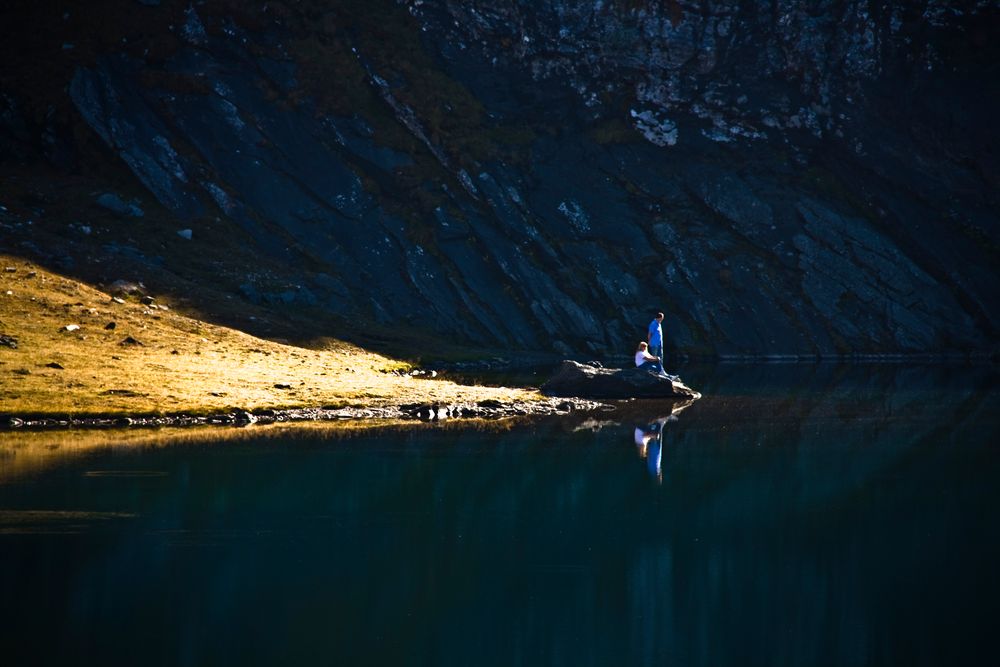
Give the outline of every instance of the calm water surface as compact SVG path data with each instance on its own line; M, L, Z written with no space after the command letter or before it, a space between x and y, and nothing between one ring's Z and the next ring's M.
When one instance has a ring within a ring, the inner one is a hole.
M425 427L341 435L315 431L248 434L245 439L122 447L116 440L79 447L53 434L51 441L0 439L0 632L5 664L144 665L883 665L990 664L1000 649L996 628L1000 613L1000 397L996 370L946 367L719 366L682 372L706 397L678 413L658 401L633 404L617 413L538 421L507 430Z

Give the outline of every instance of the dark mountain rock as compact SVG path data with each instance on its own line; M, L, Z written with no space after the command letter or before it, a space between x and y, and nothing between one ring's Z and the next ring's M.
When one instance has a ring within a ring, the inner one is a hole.
M318 307L348 318L425 330L453 340L490 346L600 353L633 350L652 311L663 310L669 351L709 355L823 355L990 352L1000 339L1000 166L996 117L1000 96L993 67L999 56L1000 8L991 2L775 2L766 6L732 0L597 3L454 0L282 5L278 13L209 1L175 5L172 22L161 26L171 47L155 58L118 45L79 60L67 83L75 113L171 215L182 220L225 215L244 230L243 242L297 271L295 290L245 283L245 298L263 305ZM35 130L14 90L0 93L0 144L23 154ZM151 266L162 265L153 248L109 244L106 249ZM378 15L378 40L364 33Z
M79 69L70 84L69 92L78 110L91 127L119 156L160 202L183 217L190 217L198 213L202 207L185 190L184 185L189 179L184 164L167 138L171 134L166 124L136 91L138 87L135 79L137 66L123 57L106 58L98 70ZM113 201L105 195L106 206Z
M697 398L702 395L680 382L673 382L667 378L644 369L637 368L613 369L578 363L570 360L564 360L553 376L541 387L541 391L549 396L607 399L646 398L671 398L684 399Z
M102 193L95 201L98 205L119 215L140 218L144 216L144 212L135 202L127 202L119 196L113 193Z

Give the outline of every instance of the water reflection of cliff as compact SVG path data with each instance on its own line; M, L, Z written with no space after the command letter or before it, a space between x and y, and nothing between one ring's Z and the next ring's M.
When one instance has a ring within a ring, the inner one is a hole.
M1000 555L1000 531L991 519L1000 508L1000 454L990 443L1000 436L996 371L928 366L923 368L823 369L814 376L795 376L795 367L753 369L718 392L705 380L706 397L667 430L670 477L657 498L657 519L662 530L642 540L629 565L627 613L636 620L630 629L631 664L656 664L669 657L683 664L872 664L886 661L925 664L974 664L989 645L988 608L1000 590L989 563Z

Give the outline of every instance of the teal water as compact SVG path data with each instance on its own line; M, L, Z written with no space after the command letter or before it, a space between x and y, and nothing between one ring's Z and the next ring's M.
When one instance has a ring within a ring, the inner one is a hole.
M48 452L43 466L14 465L26 452L0 438L0 632L5 664L140 665L884 665L988 664L1000 648L995 628L1000 614L1000 398L997 372L991 368L783 366L693 368L682 375L707 396L674 416L664 402L633 403L614 413L535 421L505 430L425 427L337 436L310 432L142 447L101 446Z

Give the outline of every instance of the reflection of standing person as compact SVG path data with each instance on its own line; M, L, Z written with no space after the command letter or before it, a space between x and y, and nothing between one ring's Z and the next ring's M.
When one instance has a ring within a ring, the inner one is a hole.
M662 482L662 470L661 466L663 429L661 424L655 424L655 435L649 442L646 459L647 469L650 475L655 478L658 482Z
M648 326L647 337L647 342L650 353L654 356L658 357L662 360L663 344L662 323L664 316L663 312L658 312Z

